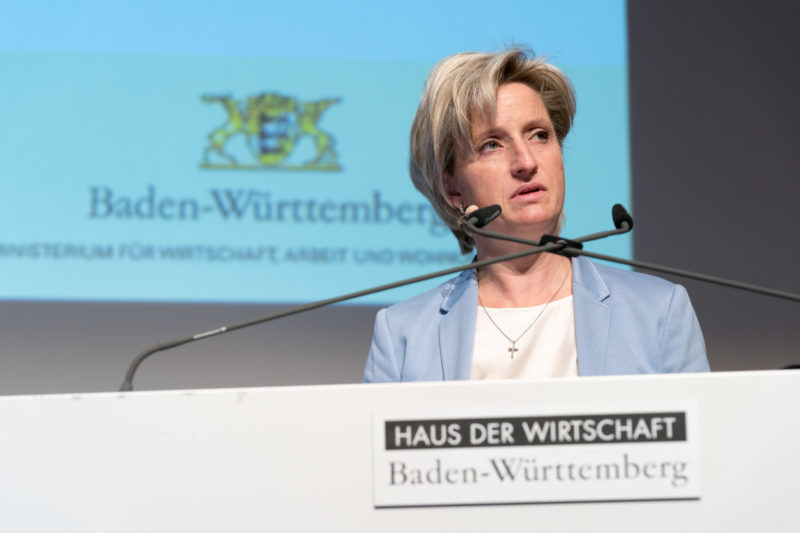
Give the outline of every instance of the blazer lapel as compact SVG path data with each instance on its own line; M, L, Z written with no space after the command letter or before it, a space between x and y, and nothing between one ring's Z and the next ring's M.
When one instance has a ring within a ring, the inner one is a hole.
M477 308L477 284L474 270L463 271L455 280L451 290L444 297L439 311L442 315L439 326L439 347L442 364L443 375L445 380L468 380L470 376L472 356L474 345L475 327Z
M578 257L572 260L573 270L573 297L575 320L576 346L578 357L578 375L604 375L606 370L608 337L611 320L611 307L604 301L610 296L608 288L592 263L583 257Z

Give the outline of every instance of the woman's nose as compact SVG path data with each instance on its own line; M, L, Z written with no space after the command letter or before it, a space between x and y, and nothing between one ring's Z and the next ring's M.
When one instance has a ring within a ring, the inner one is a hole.
M520 179L528 179L535 173L538 167L538 163L532 148L526 142L515 143L511 168L512 175Z

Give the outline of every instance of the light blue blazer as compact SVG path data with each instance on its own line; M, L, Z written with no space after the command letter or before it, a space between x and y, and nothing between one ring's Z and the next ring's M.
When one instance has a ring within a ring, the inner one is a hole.
M581 376L684 372L701 372L709 370L702 333L685 289L659 278L597 264L582 257L573 258L573 295L578 371ZM429 291L377 312L373 339L364 374L364 382L466 380L470 378L477 309L477 282L473 271L469 270Z

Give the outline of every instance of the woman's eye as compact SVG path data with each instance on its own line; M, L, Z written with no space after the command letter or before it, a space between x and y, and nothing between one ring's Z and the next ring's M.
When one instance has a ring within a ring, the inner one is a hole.
M537 130L532 134L533 139L541 141L545 141L549 139L550 137L550 133L545 130Z
M491 140L484 143L479 147L479 151L491 151L500 148L500 144L495 140Z

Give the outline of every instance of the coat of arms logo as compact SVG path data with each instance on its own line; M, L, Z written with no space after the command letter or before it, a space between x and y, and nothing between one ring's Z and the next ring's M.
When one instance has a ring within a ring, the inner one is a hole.
M227 113L227 122L211 131L207 137L208 143L204 150L201 167L211 169L266 169L316 171L336 171L341 170L332 135L318 128L318 123L323 113L331 106L341 102L339 98L326 99L305 102L275 93L263 93L245 98L243 102L228 95L202 95L202 102L221 104Z

